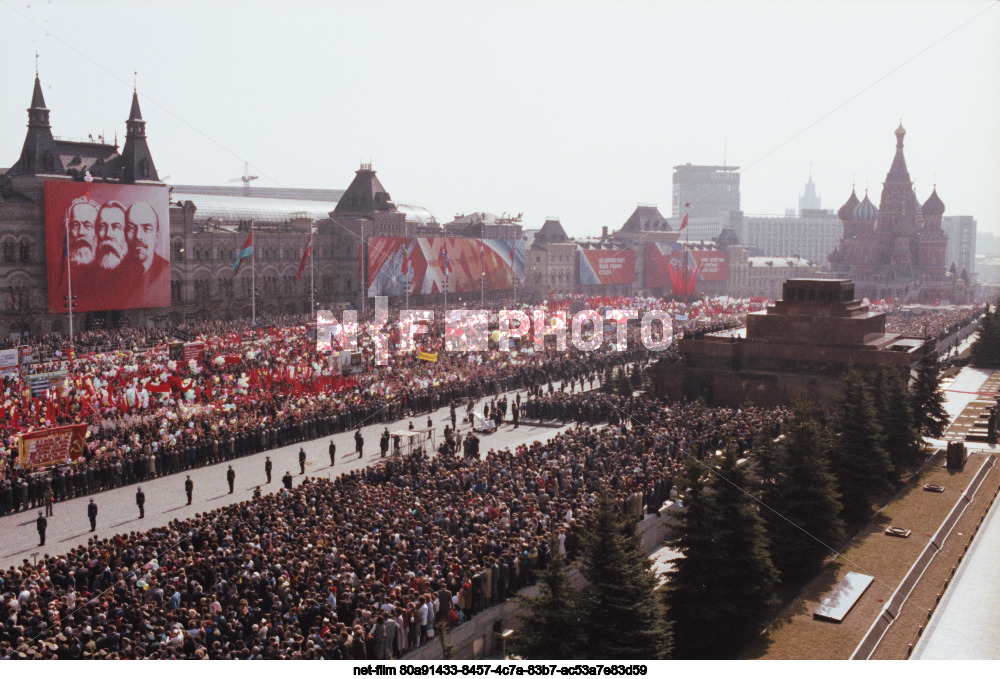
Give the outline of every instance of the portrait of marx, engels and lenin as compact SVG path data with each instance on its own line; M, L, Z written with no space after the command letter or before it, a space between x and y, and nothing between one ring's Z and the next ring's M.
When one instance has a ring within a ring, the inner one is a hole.
M47 256L50 312L64 312L71 287L78 312L102 310L148 308L169 306L170 298L169 230L165 187L133 186L46 182Z

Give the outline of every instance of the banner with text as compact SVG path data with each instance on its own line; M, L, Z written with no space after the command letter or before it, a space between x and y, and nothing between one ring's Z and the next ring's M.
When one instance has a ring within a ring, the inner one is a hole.
M649 289L664 288L675 294L694 294L697 281L718 281L727 280L729 276L728 252L716 250L697 250L689 249L670 243L647 243L645 250L645 287Z
M54 465L76 460L83 456L86 446L87 424L77 424L22 434L19 438L19 461L21 468L27 469Z
M631 250L617 250L595 249L580 251L579 264L579 280L581 285L632 285L635 281L635 252Z

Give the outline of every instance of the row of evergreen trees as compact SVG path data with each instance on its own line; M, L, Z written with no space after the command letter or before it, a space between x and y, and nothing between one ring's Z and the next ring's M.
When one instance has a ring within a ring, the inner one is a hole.
M1000 368L1000 311L995 304L992 309L988 306L979 327L979 334L971 349L971 361L976 367L991 368Z
M511 637L509 650L515 655L528 659L568 660L573 659L666 659L672 655L672 638L656 576L652 571L650 559L641 546L634 519L625 515L617 503L606 495L601 497L591 513L587 531L584 535L579 569L590 585L578 592L571 588L564 557L557 556L539 581L539 596L521 598L526 610L522 627Z
M514 638L513 651L526 658L660 658L672 653L679 658L734 658L757 634L777 603L779 585L798 585L813 577L827 558L838 553L847 533L869 518L873 505L891 491L903 471L922 461L921 435L940 437L947 422L936 356L922 362L912 392L907 390L908 374L880 369L869 382L856 372L846 376L840 407L828 414L801 403L777 440L759 439L745 458L736 448L705 461L689 460L682 482L684 511L670 543L682 554L665 587L658 589L647 555L640 549L634 521L622 516L613 502L603 498L590 519L580 569L590 585L577 595L568 587L564 566L559 560L542 580L540 597L525 602L532 615Z
M630 370L620 365L614 372L610 366L605 369L601 390L606 393L628 397L632 396L634 390L643 388L646 382L644 374L638 364L633 364Z

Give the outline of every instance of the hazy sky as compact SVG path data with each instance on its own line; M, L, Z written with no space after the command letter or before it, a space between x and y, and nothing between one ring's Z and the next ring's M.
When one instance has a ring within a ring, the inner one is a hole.
M0 168L19 157L37 52L54 134L66 138L124 135L134 70L157 171L171 183L222 183L241 174L246 159L260 176L259 186L346 188L360 162L370 160L395 201L426 206L443 223L460 211L523 212L525 227L539 227L547 215L558 216L571 235L597 235L602 225L619 228L638 203L655 203L670 217L672 165L689 163L741 165L742 208L749 214L780 214L797 203L811 163L824 207L837 208L850 194L852 180L877 197L894 152L894 129L903 118L908 166L921 202L936 183L948 214L972 214L982 229L1000 233L1000 3L981 0L854 2L763 1L745 2L430 2L249 2L0 0L0 130Z

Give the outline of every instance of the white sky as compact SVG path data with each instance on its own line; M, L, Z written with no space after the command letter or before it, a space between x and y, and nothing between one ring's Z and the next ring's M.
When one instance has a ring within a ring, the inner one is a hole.
M66 138L119 134L122 141L136 68L140 100L156 168L170 183L219 184L241 175L245 158L265 186L346 188L360 162L370 160L395 201L425 206L443 223L460 211L523 212L526 228L538 228L547 215L558 216L571 235L596 235L603 224L618 229L638 203L655 203L670 217L672 165L721 164L725 147L728 163L742 166L742 207L748 214L779 214L796 205L811 163L824 208L840 207L856 180L861 196L867 183L876 201L895 149L893 131L903 117L908 168L922 202L936 181L947 214L972 214L981 229L1000 233L1000 3L983 0L912 1L596 2L313 2L0 0L0 168L19 157L38 49L44 93L55 135Z

